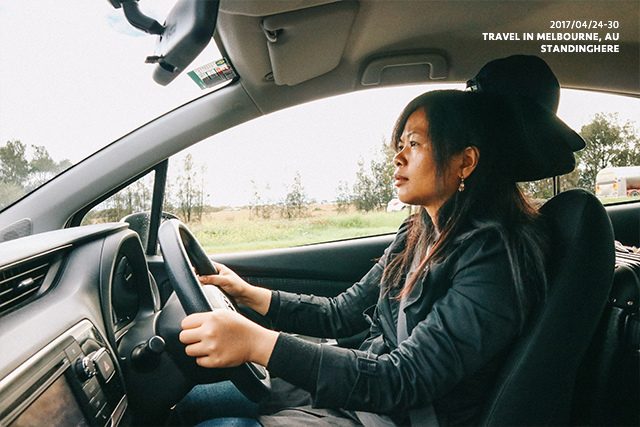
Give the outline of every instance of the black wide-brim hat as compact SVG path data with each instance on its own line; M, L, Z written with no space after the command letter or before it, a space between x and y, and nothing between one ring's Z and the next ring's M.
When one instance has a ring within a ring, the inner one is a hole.
M560 88L557 78L544 60L536 56L517 55L491 61L484 66L475 77L467 82L467 88L472 91L492 94L504 107L498 120L504 121L505 138L500 138L500 149L510 178L517 182L532 181L569 173L575 169L575 158L573 153L585 147L584 139L556 116L560 94Z

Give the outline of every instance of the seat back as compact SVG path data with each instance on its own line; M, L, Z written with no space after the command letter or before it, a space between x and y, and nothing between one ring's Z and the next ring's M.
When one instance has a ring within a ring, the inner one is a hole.
M600 322L578 372L573 399L571 424L580 426L597 425L636 426L640 425L640 254L631 253L619 244L616 248L616 263L612 288Z
M556 196L545 204L541 210L550 230L552 251L547 271L549 290L546 299L535 309L510 354L487 403L482 423L486 425L565 425L569 422L572 394L576 373L598 323L610 290L614 268L614 239L610 221L601 203L591 194L582 190L570 190Z

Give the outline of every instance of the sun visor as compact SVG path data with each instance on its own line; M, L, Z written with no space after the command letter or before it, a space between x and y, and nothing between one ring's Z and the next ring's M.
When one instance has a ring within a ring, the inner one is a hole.
M337 67L341 60L352 25L358 9L357 2L346 1L265 17L262 23L267 42L274 80L276 84L292 86L326 73Z

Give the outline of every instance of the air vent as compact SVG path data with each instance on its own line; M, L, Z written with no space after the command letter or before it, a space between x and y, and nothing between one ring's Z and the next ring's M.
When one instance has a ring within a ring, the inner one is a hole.
M0 315L5 313L31 299L37 295L43 284L54 258L50 255L43 257L35 258L0 270Z

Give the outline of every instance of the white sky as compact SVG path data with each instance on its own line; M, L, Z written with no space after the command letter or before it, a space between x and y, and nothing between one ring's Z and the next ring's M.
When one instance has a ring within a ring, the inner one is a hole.
M143 64L145 57L154 53L155 38L131 28L124 20L122 11L113 9L108 0L0 0L0 145L17 138L27 145L45 145L55 160L69 159L73 162L79 161L98 149L141 125L185 102L204 93L184 73L167 87L158 86L151 78L154 65ZM208 179L217 187L229 188L225 180L232 176L237 186L225 193L218 189L211 191L211 204L244 204L251 195L251 179L258 181L260 191L268 181L273 193L264 195L278 199L297 171L302 171L303 183L311 196L320 199L333 199L338 180L347 180L353 183L358 156L379 145L383 135L388 137L396 117L407 102L422 92L424 88L404 88L395 95L385 92L384 102L371 98L375 95L367 91L330 106L326 101L306 106L295 113L287 111L246 124L243 130L230 130L191 149L198 159L208 159ZM640 124L640 100L564 90L558 115L577 131L597 112L618 112L623 121L633 120ZM140 9L162 22L174 0L141 0ZM218 59L212 42L209 49L190 68ZM246 166L241 178L237 176L237 158L239 151ZM281 152L275 160L265 161L266 153ZM282 141L283 131L293 136L291 144ZM331 126L317 124L316 117L326 118ZM205 147L214 151L205 153ZM338 153L327 157L328 152Z

